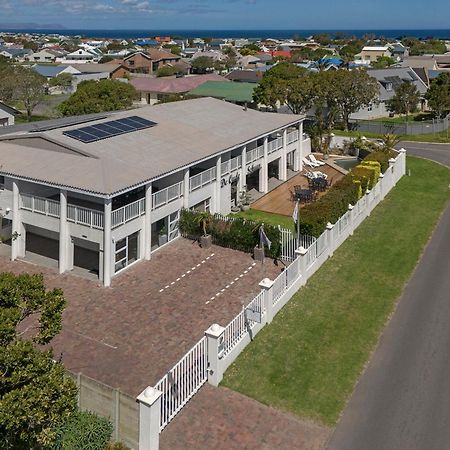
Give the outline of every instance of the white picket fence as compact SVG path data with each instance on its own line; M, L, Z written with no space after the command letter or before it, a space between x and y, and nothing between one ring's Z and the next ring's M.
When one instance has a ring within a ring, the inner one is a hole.
M364 219L394 186L405 173L406 154L401 150L396 159L391 161L388 169L372 190L368 192L337 221L334 225L330 224L318 239L311 239L309 245L298 248L292 263L273 280L266 279L261 282L261 290L223 329L217 325L213 326L222 330L217 336L205 335L154 387L162 393L160 403L155 405L160 409L160 431L165 427L207 380L216 386L221 380L225 371L265 325L270 322L279 311L335 251L354 231ZM146 450L151 447L140 446L140 450Z

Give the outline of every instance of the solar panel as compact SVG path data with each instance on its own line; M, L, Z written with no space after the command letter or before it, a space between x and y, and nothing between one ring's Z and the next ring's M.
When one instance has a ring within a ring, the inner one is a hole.
M92 125L72 130L64 131L63 134L74 139L76 139L84 143L89 143L115 136L152 127L156 125L156 122L151 121L138 116L131 116L129 117Z

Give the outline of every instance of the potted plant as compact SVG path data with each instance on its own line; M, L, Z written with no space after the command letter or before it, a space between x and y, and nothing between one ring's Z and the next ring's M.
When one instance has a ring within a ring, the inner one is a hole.
M249 206L252 201L251 195L245 190L242 190L239 197L240 206L242 211L246 211L249 210L250 206Z
M158 237L158 242L159 246L161 246L168 242L167 228L168 227L164 226L159 230Z
M201 225L203 233L203 234L200 238L200 244L202 248L210 248L212 244L212 240L211 236L207 232L207 228L211 221L211 214L205 211L206 212L202 212L198 213L195 217L195 220L197 224Z

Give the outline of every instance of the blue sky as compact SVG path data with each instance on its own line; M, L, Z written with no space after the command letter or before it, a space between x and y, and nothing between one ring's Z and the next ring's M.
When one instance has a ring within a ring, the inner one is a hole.
M67 28L106 29L265 29L378 29L450 28L450 2L446 0L435 0L426 4L421 0L318 0L310 1L288 0L277 1L271 0L0 0L0 21L2 25L16 23L59 24Z

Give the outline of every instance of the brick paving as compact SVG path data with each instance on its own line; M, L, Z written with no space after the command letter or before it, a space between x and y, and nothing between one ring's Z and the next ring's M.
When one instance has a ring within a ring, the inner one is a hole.
M270 260L252 266L253 260L248 254L215 246L210 249L201 249L196 243L180 238L153 255L151 261L141 261L114 278L110 288L103 288L96 282L70 274L59 275L55 270L20 261L12 262L0 255L0 271L43 273L48 287L60 287L64 290L68 303L63 316L63 331L52 342L56 358L62 355L62 361L69 370L82 373L131 395L136 395L148 385L153 385L184 355L214 321L225 326L259 290L258 283L266 276L273 279L282 269ZM249 271L243 277L239 277L245 270ZM229 285L237 276L239 281ZM219 291L220 296L211 299Z
M208 449L221 450L320 450L324 449L331 432L330 428L303 421L296 417L264 405L254 400L226 388L216 388L206 384L166 428L160 436L160 450L204 450Z

